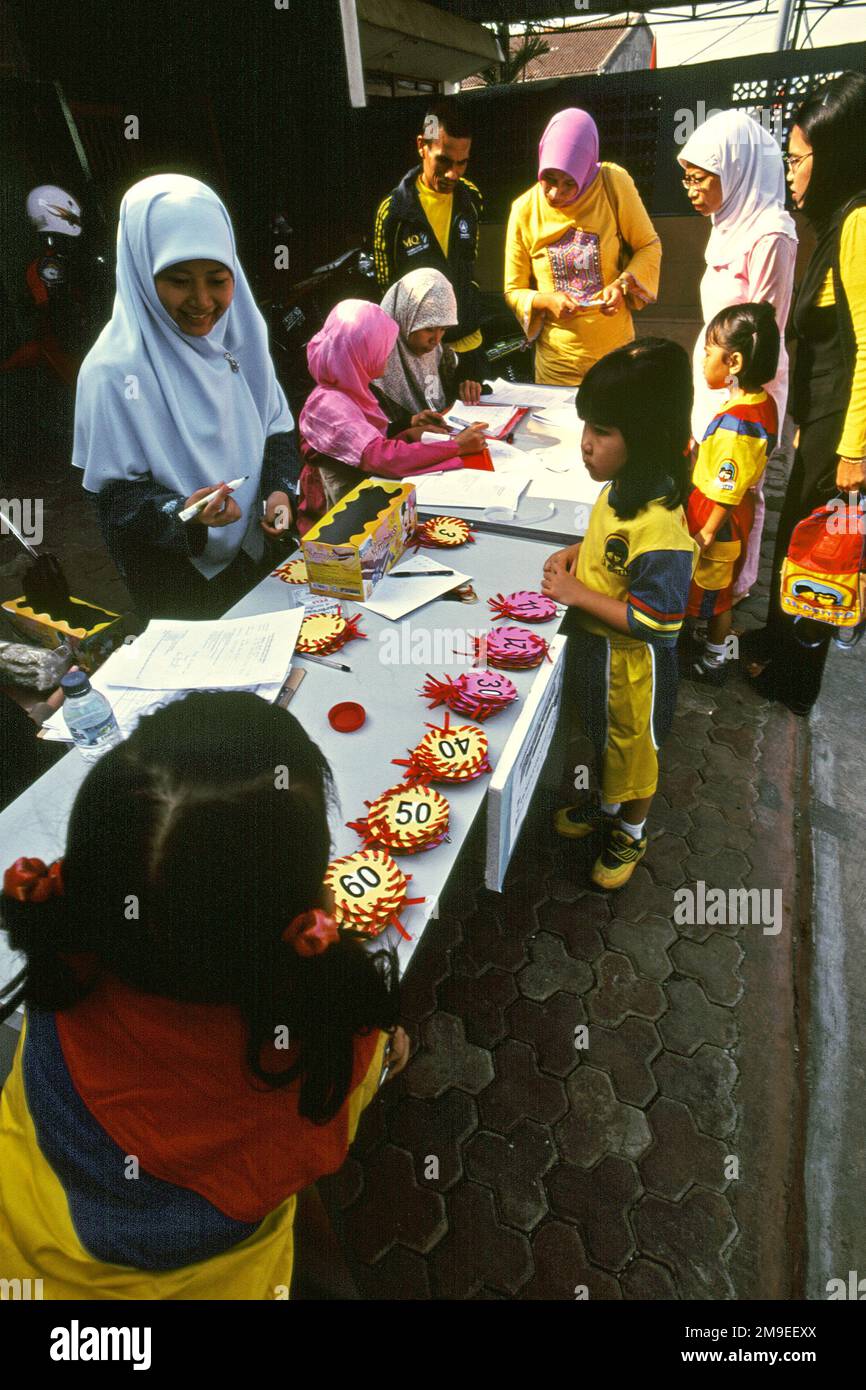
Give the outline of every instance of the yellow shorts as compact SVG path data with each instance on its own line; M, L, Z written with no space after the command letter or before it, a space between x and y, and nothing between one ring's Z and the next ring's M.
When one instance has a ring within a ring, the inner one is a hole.
M643 799L654 795L658 784L658 750L671 727L676 704L678 676L675 648L654 647L641 641L613 640L580 630L572 636L576 644L579 676L577 690L582 720L597 750L603 799L609 803Z

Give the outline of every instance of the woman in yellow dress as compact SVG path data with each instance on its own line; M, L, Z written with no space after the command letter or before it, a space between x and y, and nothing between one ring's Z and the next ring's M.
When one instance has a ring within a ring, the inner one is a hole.
M538 383L578 386L594 362L634 339L633 312L657 298L662 245L630 175L615 163L599 163L598 130L591 116L573 107L557 113L549 122L539 146L539 180L513 203L507 232L505 262L505 296L528 338L535 341L535 378Z

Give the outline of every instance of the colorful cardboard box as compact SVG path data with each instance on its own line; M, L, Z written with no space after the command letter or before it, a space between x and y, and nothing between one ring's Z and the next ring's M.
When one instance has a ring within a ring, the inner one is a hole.
M376 584L401 556L414 533L416 524L415 488L410 482L392 482L371 478L366 479L341 499L303 538L302 545L311 590L319 594L362 601L370 597Z
M12 626L23 636L41 647L54 650L68 640L75 655L76 663L89 672L95 670L122 639L121 616L100 606L70 596L69 603L104 614L105 620L92 624L90 628L80 627L73 628L65 621L55 619L45 612L35 612L28 604L25 596L2 602L2 609Z

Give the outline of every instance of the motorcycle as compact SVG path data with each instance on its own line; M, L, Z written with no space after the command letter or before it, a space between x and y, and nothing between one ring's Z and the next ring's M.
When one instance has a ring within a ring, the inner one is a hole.
M306 348L309 341L322 326L333 307L343 299L356 298L378 303L383 296L376 279L373 258L364 244L351 248L289 287L285 294L278 294L258 302L268 324L271 350L277 374L296 420L314 384L307 367ZM516 326L513 316L503 309L501 294L482 293L482 332L484 349L490 364L490 376L498 374L510 381L532 381L534 377L532 349ZM281 216L273 224L273 235L279 243L286 244L293 231Z

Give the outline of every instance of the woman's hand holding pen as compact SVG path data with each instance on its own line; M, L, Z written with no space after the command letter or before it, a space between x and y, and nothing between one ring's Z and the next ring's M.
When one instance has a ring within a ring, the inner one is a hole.
M223 527L234 523L242 517L241 509L231 496L226 485L223 481L218 486L217 494L210 503L192 518L189 524L198 524L211 527ZM214 492L214 486L208 485L193 492L184 502L184 510L203 498Z
M411 423L412 430L440 433L447 435L451 433L450 429L445 423L441 412L430 409L426 409L412 416ZM421 439L419 433L416 439Z
M264 516L260 521L260 525L265 534L273 539L281 539L285 537L293 522L294 516L291 500L288 494L282 491L273 491L264 502Z
M474 424L457 434L454 438L455 452L460 456L482 452L486 446L487 440L483 424Z

